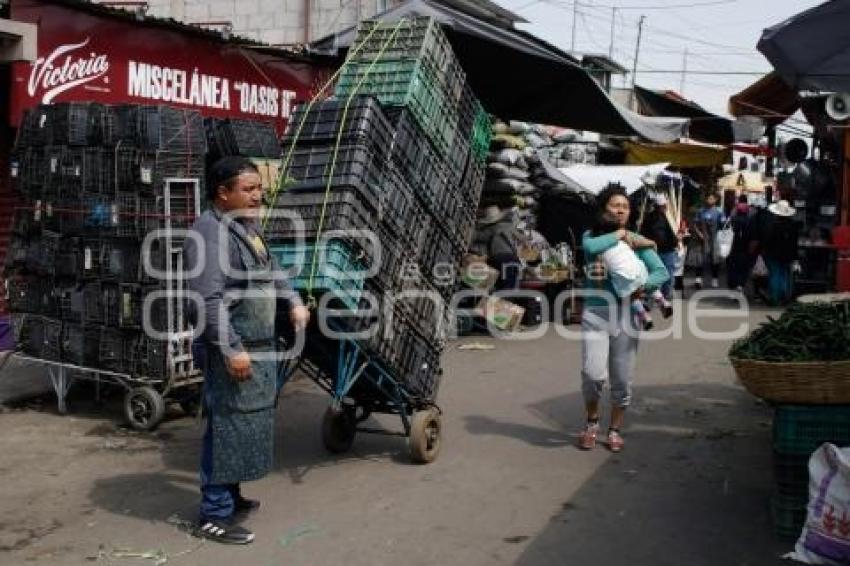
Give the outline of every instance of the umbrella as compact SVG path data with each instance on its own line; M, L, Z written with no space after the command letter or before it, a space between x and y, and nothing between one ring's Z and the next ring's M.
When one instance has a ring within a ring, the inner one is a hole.
M766 29L757 45L758 50L762 52L785 82L799 91L806 90L832 92L850 92L850 36L847 32L847 26L850 19L850 3L845 0L832 0L796 15L781 23Z

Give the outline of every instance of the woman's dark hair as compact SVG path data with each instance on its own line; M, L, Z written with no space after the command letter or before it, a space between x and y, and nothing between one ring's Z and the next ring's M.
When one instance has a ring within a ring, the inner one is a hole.
M597 196L596 200L599 213L603 213L606 209L609 202L614 196L622 196L628 200L628 195L625 187L618 183L609 183Z
M748 204L748 198L746 194L741 194L740 196L739 194L738 201L736 201L740 204Z
M611 199L617 196L622 196L628 200L628 195L624 186L618 183L610 183L598 194L596 199L597 205L597 210L591 230L594 236L605 234L618 230L620 227L616 220L607 213L607 206Z
M206 193L209 200L214 200L218 191L218 187L223 186L230 188L234 179L243 173L249 172L254 173L260 173L255 163L246 157L238 156L226 156L216 161L209 169L207 177Z

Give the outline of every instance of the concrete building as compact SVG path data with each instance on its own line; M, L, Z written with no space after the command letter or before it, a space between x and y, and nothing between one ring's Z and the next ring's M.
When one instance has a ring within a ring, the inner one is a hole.
M316 40L354 25L360 20L369 18L401 3L404 0L149 0L138 3L138 7L147 10L147 14L231 32L235 34L273 45L287 45L302 44ZM444 0L444 4L485 19L508 21L512 23L524 20L487 0ZM115 2L114 6L134 9L136 4Z

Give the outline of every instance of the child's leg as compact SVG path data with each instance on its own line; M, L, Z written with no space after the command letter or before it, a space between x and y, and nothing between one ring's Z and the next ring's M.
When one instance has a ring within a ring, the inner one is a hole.
M664 318L668 318L673 315L673 310L672 303L666 298L661 290L655 290L651 295L654 302L659 308L662 312Z
M639 326L641 326L646 330L650 329L653 324L652 319L649 313L646 309L643 301L639 299L636 299L631 302L631 310L633 315Z

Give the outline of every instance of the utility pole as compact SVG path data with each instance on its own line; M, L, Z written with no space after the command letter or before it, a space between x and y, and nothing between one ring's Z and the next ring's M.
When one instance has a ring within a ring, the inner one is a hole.
M681 74L679 93L684 96L685 88L685 84L687 72L688 54L687 46L684 50L683 59L682 76Z
M573 7L572 27L571 40L571 53L575 51L576 35L576 29L578 10L579 2L575 0Z
M612 7L611 28L610 40L609 47L609 58L613 59L614 48L615 32L615 26L617 7Z
M639 26L636 43L635 54L633 64L630 98L630 110L634 104L635 92L634 93L636 77L642 33L643 24L646 17L645 15L641 15L639 22Z

